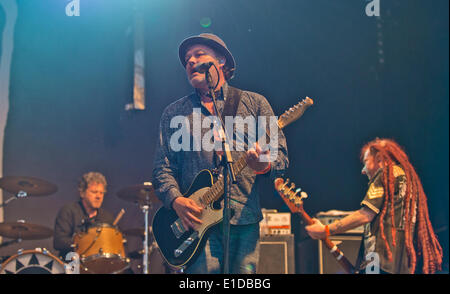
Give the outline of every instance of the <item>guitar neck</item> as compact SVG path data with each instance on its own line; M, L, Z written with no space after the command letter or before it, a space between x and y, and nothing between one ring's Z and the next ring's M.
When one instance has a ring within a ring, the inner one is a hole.
M277 125L280 130L300 118L303 114L307 108L313 105L313 100L307 96L306 98L294 106L290 108L278 118ZM208 205L216 201L223 195L224 191L224 178L220 177L212 186L200 199L201 203ZM247 155L244 153L238 160L234 162L233 167L235 174L238 175L247 165ZM263 138L265 143L267 140L267 132L266 135L258 139L257 144L261 145ZM226 178L229 178L228 174Z
M215 182L208 192L203 195L202 198L203 203L210 204L216 201L223 195L224 191L224 178L222 177ZM233 162L233 168L236 175L240 174L241 171L248 165L247 160L247 156L245 152L238 160ZM264 139L266 142L267 134L266 132L266 136L258 139L257 144L261 145ZM278 122L278 126L280 130L285 126ZM230 176L227 174L228 180L230 180Z
M277 178L274 183L276 189L285 203L289 208L292 213L298 213L302 217L306 224L306 225L310 225L314 224L314 220L308 215L304 209L302 199L307 197L306 193L302 196L298 196L297 194L301 189L294 191L295 186L292 182L291 187L286 187L289 179L285 182L282 178ZM329 238L330 237L326 237L321 240L326 247L330 250L330 252L345 271L345 272L350 274L355 272L355 268L348 260L340 250Z
M224 178L220 177L213 185L208 192L205 193L201 198L202 198L202 202L206 204L211 204L211 203L216 201L223 195L224 191ZM234 161L233 166L235 174L238 175L247 165L247 161L246 154L244 154L236 161ZM227 174L228 180L230 180L230 176L228 175Z
M330 252L345 271L346 273L351 274L355 273L355 269L353 265L348 260L344 255L342 251L328 238L330 237L325 237L325 238L321 240L326 247L330 250ZM307 225L312 225L314 222L312 218L303 210L302 210L298 213L300 214Z

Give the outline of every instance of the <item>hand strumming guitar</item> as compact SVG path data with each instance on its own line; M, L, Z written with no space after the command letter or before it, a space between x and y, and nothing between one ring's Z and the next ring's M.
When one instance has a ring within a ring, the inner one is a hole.
M263 174L269 171L271 166L269 162L264 161L260 161L262 155L267 155L270 153L270 149L263 152L258 143L255 143L253 148L248 150L247 153L247 165L257 173Z
M195 224L200 224L203 222L197 217L200 217L202 212L203 208L199 206L191 199L184 197L178 197L173 201L172 206L181 220L183 225L186 229L190 228L195 229Z

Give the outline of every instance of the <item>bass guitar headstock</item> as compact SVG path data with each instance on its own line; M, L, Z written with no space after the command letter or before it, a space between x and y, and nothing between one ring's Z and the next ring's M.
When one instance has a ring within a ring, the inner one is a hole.
M296 188L295 183L291 182L289 185L289 179L284 180L283 178L277 178L274 182L275 188L292 213L299 213L303 212L303 199L308 197L307 193L301 190L301 188Z

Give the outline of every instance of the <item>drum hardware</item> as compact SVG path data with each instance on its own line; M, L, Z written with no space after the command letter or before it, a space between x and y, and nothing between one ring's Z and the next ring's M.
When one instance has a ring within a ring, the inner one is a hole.
M144 214L145 222L144 226L145 228L143 246L144 246L143 265L143 272L144 274L148 274L148 260L149 256L148 243L148 226L149 228L148 218L150 205L142 205L141 208Z
M58 190L57 186L51 183L44 180L32 177L27 177L7 176L0 179L0 188L6 191L15 195L4 202L0 205L0 207L4 207L14 200L24 198L31 196L45 196L50 195L54 193Z
M128 257L132 259L136 259L143 258L144 254L145 254L145 250L143 249L139 250L137 250L135 251L129 252ZM148 255L150 256L157 247L157 244L154 240L149 247L148 250Z
M19 239L12 240L3 242L0 244L0 248L8 246L13 244L22 242L22 239L19 238Z
M118 192L118 197L126 201L134 202L139 205L144 215L144 235L143 246L144 250L143 259L143 273L148 275L148 268L149 248L148 241L149 223L148 221L149 211L152 207L152 204L159 202L159 201L154 192L153 186L151 182L145 182L142 184L129 187L123 189Z

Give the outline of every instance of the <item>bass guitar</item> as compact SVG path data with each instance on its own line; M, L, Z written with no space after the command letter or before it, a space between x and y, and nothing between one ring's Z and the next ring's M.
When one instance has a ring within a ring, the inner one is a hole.
M165 261L171 266L177 268L182 268L187 266L193 262L206 241L205 237L209 229L221 222L223 218L223 207L218 208L214 203L221 198L224 192L224 180L223 176L218 178L215 182L212 172L208 170L203 170L197 174L187 192L182 195L191 199L203 208L201 216L202 224L196 225L194 229L188 229L184 227L181 220L173 209L169 209L162 207L155 213L152 224L154 238ZM313 104L313 100L307 97L288 110L284 114L280 116L277 122L279 128L281 129L300 118L308 107ZM244 155L234 162L234 169L237 176L247 165L247 157L245 153Z
M308 197L307 193L300 190L300 188L295 189L295 183L291 183L289 186L289 178L285 181L281 178L277 178L274 182L275 188L285 203L289 208L292 213L299 213L307 225L312 225L314 222L312 218L306 213L303 207L303 199ZM355 273L355 267L351 263L344 255L342 251L327 237L321 240L325 246L329 249L331 253L346 273L351 274Z

